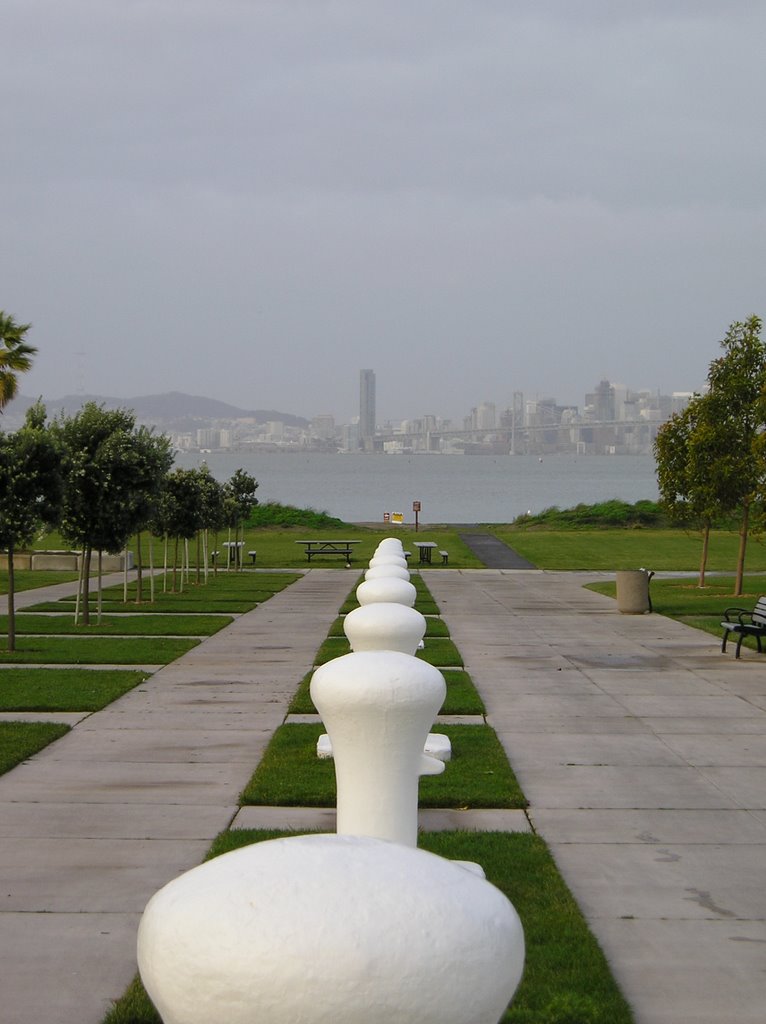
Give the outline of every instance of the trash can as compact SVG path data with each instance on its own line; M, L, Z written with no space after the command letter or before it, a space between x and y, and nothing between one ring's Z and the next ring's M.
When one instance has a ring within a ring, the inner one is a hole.
M626 570L616 572L616 596L618 611L624 614L643 614L651 611L651 607L649 595L649 581L652 575L644 569Z

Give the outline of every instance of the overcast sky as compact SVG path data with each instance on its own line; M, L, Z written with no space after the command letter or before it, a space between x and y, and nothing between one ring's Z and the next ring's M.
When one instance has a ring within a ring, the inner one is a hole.
M33 325L29 338L40 351L20 391L52 398L77 391L124 397L176 390L308 416L329 412L342 422L358 414L359 369L376 369L378 420L431 414L461 417L482 400L508 406L515 391L577 405L603 376L636 389L699 389L729 323L764 311L766 224L766 4L761 0L120 0L3 0L0 10L0 308Z

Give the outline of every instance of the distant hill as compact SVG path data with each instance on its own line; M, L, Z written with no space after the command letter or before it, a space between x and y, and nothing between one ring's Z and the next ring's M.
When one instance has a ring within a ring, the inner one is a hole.
M125 408L135 411L138 421L167 429L183 431L213 420L232 420L249 418L261 423L280 421L289 426L307 427L309 420L276 410L246 410L215 399L176 392L125 398L82 394L70 395L57 399L43 399L50 418L64 412L71 416L89 401L110 409ZM5 407L3 419L10 426L13 421L22 419L27 409L36 399L20 395Z

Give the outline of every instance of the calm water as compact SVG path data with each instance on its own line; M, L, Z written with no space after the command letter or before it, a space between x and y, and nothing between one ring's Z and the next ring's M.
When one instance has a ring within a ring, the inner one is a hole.
M240 466L259 481L259 501L273 500L300 507L312 507L351 522L382 522L384 512L404 512L405 522L413 522L412 500L421 500L421 523L462 523L507 522L529 510L535 513L553 505L564 507L614 498L632 501L657 498L654 459L649 456L549 456L540 461L534 456L334 455L313 453L252 455L246 453L222 454L180 453L176 464L187 469L206 461L215 478L226 481Z

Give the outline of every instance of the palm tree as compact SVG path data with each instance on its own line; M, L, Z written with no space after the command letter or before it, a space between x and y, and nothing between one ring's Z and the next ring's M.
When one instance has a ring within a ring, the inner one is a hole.
M0 309L0 371L0 411L17 395L18 389L17 374L29 370L32 365L32 357L38 350L25 342L25 336L32 324L17 324L14 317Z

